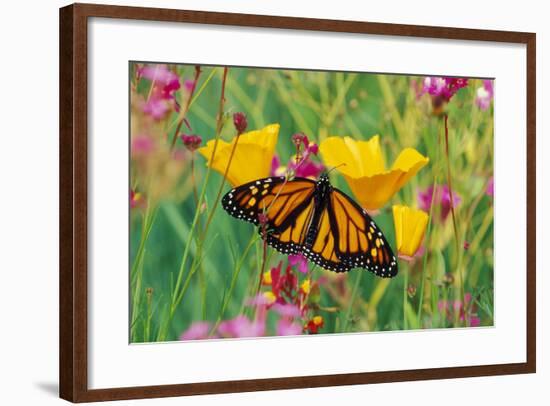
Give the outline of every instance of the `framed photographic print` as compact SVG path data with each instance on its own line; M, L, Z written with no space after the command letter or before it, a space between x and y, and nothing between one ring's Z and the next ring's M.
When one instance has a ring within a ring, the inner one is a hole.
M313 387L535 372L535 34L525 33L161 9L75 4L60 9L60 397L76 402Z

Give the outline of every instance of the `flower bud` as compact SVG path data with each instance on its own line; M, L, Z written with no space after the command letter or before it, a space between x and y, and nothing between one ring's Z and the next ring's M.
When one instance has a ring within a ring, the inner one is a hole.
M244 113L240 112L238 112L233 114L233 123L237 131L238 135L240 135L245 132L248 124L247 119Z
M265 226L268 224L269 220L268 216L267 215L263 213L259 213L258 218L259 223L261 226Z
M407 288L407 293L409 297L409 298L413 298L416 295L417 289L415 285L409 284Z
M202 138L198 135L191 134L187 135L188 134L182 134L181 137L183 143L189 151L195 151L200 146L202 142Z
M307 136L305 134L301 133L297 133L292 135L292 142L297 146L295 147L299 147L303 144L306 144L307 140Z

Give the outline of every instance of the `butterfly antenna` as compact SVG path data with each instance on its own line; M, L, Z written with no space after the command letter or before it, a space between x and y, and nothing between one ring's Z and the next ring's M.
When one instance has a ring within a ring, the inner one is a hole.
M328 174L332 171L340 167L345 166L346 166L346 163L343 163L338 165L334 167L333 167L327 171L327 175Z

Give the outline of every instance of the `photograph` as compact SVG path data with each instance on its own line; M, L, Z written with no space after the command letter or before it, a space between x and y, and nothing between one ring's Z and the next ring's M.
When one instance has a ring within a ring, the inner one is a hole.
M550 161L544 158L544 100L550 93L540 60L550 61L550 26L541 2L461 3L451 11L439 2L320 2L231 0L77 2L4 2L3 125L4 241L0 269L4 270L2 363L6 378L3 404L51 406L65 404L142 405L218 405L226 401L241 406L396 404L431 406L505 405L549 398L550 351L541 350L541 334L549 333L550 300L543 300L550 281L542 275L550 259L543 236L550 227L550 216L543 216L549 195Z
M493 95L496 87L494 78L454 77L430 73L414 74L305 70L131 60L128 71L129 107L129 307L129 343L143 343L313 335L488 327L494 326L494 257L493 246L494 190L493 171L494 139Z

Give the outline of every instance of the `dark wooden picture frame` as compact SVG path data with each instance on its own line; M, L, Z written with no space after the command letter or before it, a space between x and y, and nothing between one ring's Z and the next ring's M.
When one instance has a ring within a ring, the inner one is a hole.
M536 37L534 33L512 32L345 21L256 15L83 4L74 4L60 9L60 265L60 397L73 402L82 402L255 391L405 381L529 373L536 372L536 164L535 160L536 96ZM245 27L274 28L460 40L486 41L525 44L527 48L526 66L527 70L527 166L525 170L527 182L527 230L526 250L527 296L526 362L520 363L392 371L228 381L101 389L88 389L88 370L87 237L88 167L87 136L87 53L88 43L87 30L89 17L239 26Z

